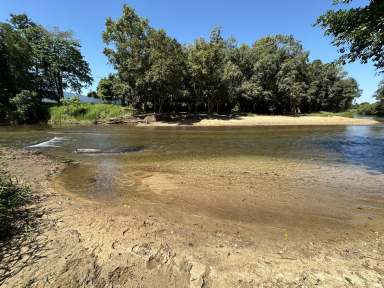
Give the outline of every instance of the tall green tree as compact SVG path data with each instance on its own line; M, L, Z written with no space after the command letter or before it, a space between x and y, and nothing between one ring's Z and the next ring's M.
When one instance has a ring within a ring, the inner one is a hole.
M367 63L370 60L372 60L377 69L382 72L384 71L384 1L380 0L367 0L368 4L358 7L351 7L353 0L337 0L333 2L337 5L341 4L347 6L342 9L332 10L328 11L323 15L318 18L316 24L326 30L325 34L333 37L333 43L339 50L342 55L341 58L342 61L354 61L359 60L363 63Z
M10 120L10 113L11 108L10 99L23 90L33 89L33 75L29 72L32 65L32 50L28 42L18 33L13 28L9 23L0 23L0 122L6 122Z
M224 39L219 28L212 29L209 39L199 38L191 44L183 47L174 39L168 36L164 30L153 29L147 20L137 15L131 7L124 6L122 16L115 21L108 18L103 36L107 46L105 52L117 73L99 82L99 94L122 100L123 105L128 104L141 111L166 112L179 111L218 113L228 113L232 111L283 114L305 113L323 110L338 111L349 108L354 98L359 96L359 90L356 81L347 77L340 65L332 63L326 65L320 61L309 62L309 52L305 51L300 42L291 36L283 35L267 36L255 42L252 46L240 45L232 38Z
M123 6L123 14L118 20L114 21L109 17L106 22L106 29L103 34L103 39L107 46L104 50L104 54L108 57L109 61L113 66L117 72L119 79L129 87L132 93L130 96L132 100L140 98L140 103L135 103L146 111L147 104L150 98L146 84L145 74L149 67L149 47L148 34L151 29L147 20L138 16L133 9L126 5Z
M32 69L35 79L35 88L42 96L54 99L59 103L64 97L64 91L69 89L80 94L82 87L92 84L92 79L89 66L80 52L81 47L79 42L75 40L70 32L62 32L57 29L50 31L35 23L25 14L19 15L11 15L10 23L13 29L28 42L32 50Z
M233 80L237 80L239 77L240 70L234 65L230 58L229 51L233 48L231 39L228 41L222 37L220 28L216 28L211 31L209 42L204 39L197 39L194 44L188 47L188 69L190 77L190 85L192 89L192 100L195 110L204 107L204 110L210 113L224 110L228 110L226 106L231 106L231 98L235 93L235 87L231 85Z
M151 29L148 36L149 58L148 69L145 73L145 81L152 99L153 111L161 113L165 107L171 108L177 100L181 97L184 86L184 81L186 70L185 55L182 47L176 40L169 37L164 30L159 30Z
M107 102L111 102L115 100L118 100L114 91L113 86L115 80L113 79L117 76L115 76L111 74L109 76L100 80L97 87L97 93L96 91L97 98L102 99L102 100Z
M74 39L70 33L57 30L49 31L34 22L24 14L19 15L12 15L7 23L0 23L0 122L14 121L19 122L30 122L39 120L39 108L42 98L46 97L54 99L60 102L64 95L64 90L68 89L79 92L83 86L90 84L92 80L89 67L80 52L80 44Z
M115 74L110 74L109 76L100 80L97 87L97 98L101 99L106 102L116 103L120 102L121 105L125 105L128 98L131 93L129 87Z

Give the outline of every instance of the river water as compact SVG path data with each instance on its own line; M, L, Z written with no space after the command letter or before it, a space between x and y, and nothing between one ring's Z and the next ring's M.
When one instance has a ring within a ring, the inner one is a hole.
M244 157L257 160L261 157L275 159L285 159L299 161L317 162L335 166L352 165L364 169L373 174L384 174L384 125L372 126L296 127L216 127L132 127L120 126L58 127L54 128L45 126L0 127L0 145L5 146L29 149L64 159L72 159L81 163L81 168L68 169L64 171L65 184L73 189L84 190L83 193L88 193L92 190L95 196L103 198L103 194L106 189L116 192L110 192L108 198L119 192L114 189L113 175L128 167L143 165L160 167L174 161L196 161L210 159L224 159L230 157ZM84 186L82 177L92 178L92 185ZM133 184L128 181L127 185Z

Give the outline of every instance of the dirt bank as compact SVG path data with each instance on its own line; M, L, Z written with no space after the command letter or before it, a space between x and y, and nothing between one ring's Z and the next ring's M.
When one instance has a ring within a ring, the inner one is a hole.
M204 119L197 121L172 122L159 121L146 124L140 123L139 126L178 126L182 125L193 126L262 126L285 125L357 125L372 125L380 123L372 119L354 118L350 118L338 116L331 116L327 117L323 116L300 116L296 117L290 116L268 116L256 115L254 116L245 116L233 117L226 119Z
M383 197L380 188L384 186L384 177L353 167L330 167L287 160L278 163L265 159L256 163L245 158L231 158L214 161L195 161L169 163L169 169L159 170L155 167L143 166L119 176L120 181L130 181L135 189L115 200L102 202L77 196L68 191L57 178L67 164L23 150L1 149L1 159L7 163L9 169L31 185L39 200L34 207L40 212L35 224L25 234L1 246L0 287L384 287L384 226Z

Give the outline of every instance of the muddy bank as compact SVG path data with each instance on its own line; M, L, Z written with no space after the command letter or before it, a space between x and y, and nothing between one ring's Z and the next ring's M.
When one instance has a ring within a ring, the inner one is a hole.
M42 212L35 229L9 243L1 244L0 287L77 287L383 287L384 275L383 198L379 188L384 186L383 176L370 174L355 167L325 167L314 164L287 161L278 163L268 160L252 161L239 157L213 161L174 162L160 169L144 164L118 177L122 181L132 181L134 189L112 201L100 201L75 195L63 185L60 174L63 169L72 169L59 160L21 150L1 149L1 160L7 163L9 169L30 185L40 200L34 205ZM81 162L76 169L81 169Z

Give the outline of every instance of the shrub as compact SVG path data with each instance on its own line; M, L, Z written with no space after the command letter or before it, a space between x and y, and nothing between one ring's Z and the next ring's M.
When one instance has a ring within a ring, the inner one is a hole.
M127 114L131 113L130 108L124 107L118 105L108 104L104 104L82 103L75 101L64 101L62 106L53 106L49 108L50 122L55 124L77 122L92 122L98 120L104 120L115 117L121 117Z
M371 104L371 103L364 102L355 106L353 109L355 110L357 114L362 115L370 116L375 115L378 113L378 104L376 103Z
M19 124L30 123L34 123L38 121L42 118L40 106L41 106L41 101L36 92L32 92L27 90L23 90L14 97L10 99L10 103L14 108L11 113L11 117L12 121Z

